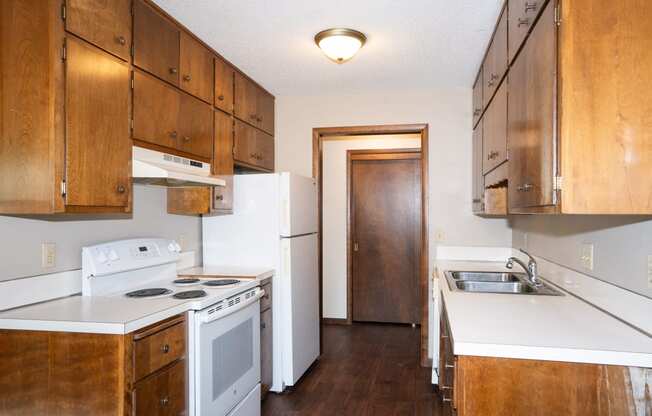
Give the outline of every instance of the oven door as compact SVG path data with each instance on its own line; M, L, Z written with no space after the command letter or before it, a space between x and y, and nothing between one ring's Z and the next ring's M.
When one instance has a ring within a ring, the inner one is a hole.
M197 329L196 334L195 375L196 379L195 390L196 416L225 416L240 403L260 382L260 308L259 301L262 291L258 291L257 295L236 306L220 312L218 318L209 317L205 309L195 315Z

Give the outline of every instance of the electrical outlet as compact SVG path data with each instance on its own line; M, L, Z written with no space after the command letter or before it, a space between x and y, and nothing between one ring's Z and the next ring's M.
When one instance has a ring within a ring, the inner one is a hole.
M441 242L445 241L445 234L443 230L442 229L438 229L436 232L436 241Z
M589 243L584 243L586 244L582 244L581 251L581 256L580 256L582 267L588 270L593 270L594 266L594 245Z
M43 268L50 268L55 267L56 263L56 243L43 242L42 245L42 261L41 263Z
M647 262L647 268L648 282L648 286L652 288L652 255L648 255Z

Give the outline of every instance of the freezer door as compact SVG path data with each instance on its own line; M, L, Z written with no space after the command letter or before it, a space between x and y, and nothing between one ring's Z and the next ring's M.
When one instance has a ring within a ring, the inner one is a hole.
M280 206L280 220L281 236L285 237L301 235L318 232L318 218L317 209L318 203L315 179L285 172L279 174Z
M312 234L304 236L282 239L281 284L283 292L281 301L282 313L282 327L283 340L282 344L283 360L283 382L287 385L294 385L298 380L319 356L319 297L317 252L318 248L317 235Z

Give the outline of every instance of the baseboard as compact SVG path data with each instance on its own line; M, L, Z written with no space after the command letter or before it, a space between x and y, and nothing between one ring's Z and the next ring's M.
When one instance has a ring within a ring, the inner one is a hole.
M344 318L322 318L322 323L328 325L350 325L350 323Z

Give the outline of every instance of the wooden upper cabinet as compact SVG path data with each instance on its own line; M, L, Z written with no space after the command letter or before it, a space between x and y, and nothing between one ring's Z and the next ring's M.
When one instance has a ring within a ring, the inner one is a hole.
M472 110L473 112L473 127L475 128L482 115L483 109L483 72L481 67L480 69L475 82L473 86L473 96L472 100L473 106Z
M483 148L483 169L484 175L493 169L507 160L507 110L508 106L507 97L507 84L503 83L485 113L483 119L484 123Z
M215 119L214 130L214 148L212 168L214 175L233 175L233 124L234 122L232 116L226 114L216 110L214 114Z
M129 60L131 43L131 0L65 0L65 26L66 30L111 53L125 60Z
M556 25L554 19L554 6L552 1L542 15L521 52L510 69L509 77L508 112L508 132L510 151L509 160L509 205L510 211L521 208L549 206L555 204L556 198L554 192L556 133L556 72L557 68L556 37Z
M185 91L209 103L213 103L213 94L214 90L213 83L214 79L213 70L213 56L211 52L194 38L185 32L181 32L180 37L180 87Z
M256 125L257 121L257 100L258 102L257 86L242 74L235 72L234 93L234 115L241 120L253 125Z
M534 26L534 22L542 10L545 0L508 0L509 21L508 26L508 40L509 62L512 62L527 35Z
M230 65L220 58L214 58L214 73L215 77L214 82L214 106L228 113L233 113L234 97L234 79L235 71Z
M274 118L275 114L274 109L275 101L273 96L262 89L258 88L257 95L257 110L256 125L269 134L274 135Z
M125 207L129 205L131 189L131 141L129 135L129 69L126 64L107 54L70 36L67 41L66 76L66 205L79 206L112 207Z
M484 209L483 199L484 195L483 156L483 127L484 121L482 119L473 132L472 141L472 205L474 213L482 213Z
M171 22L156 11L142 0L134 0L134 65L174 85L179 86L180 46L180 30Z
M243 164L247 167L259 168L270 171L274 171L274 140L273 136L267 134L236 119L235 125L234 140L234 162Z
M200 101L192 97L182 94L180 104L180 111L178 120L179 130L179 135L176 148L183 152L199 156L206 159L210 160L213 152L213 110L211 106Z
M181 103L180 94L173 88L148 75L135 71L134 76L133 111L134 115L133 138L139 140L170 148L175 148L179 134L178 118Z
M496 28L483 65L483 80L484 84L483 91L483 99L484 107L486 107L494 94L507 70L508 66L507 61L507 12L505 8L500 17Z

